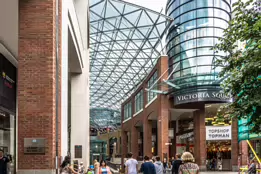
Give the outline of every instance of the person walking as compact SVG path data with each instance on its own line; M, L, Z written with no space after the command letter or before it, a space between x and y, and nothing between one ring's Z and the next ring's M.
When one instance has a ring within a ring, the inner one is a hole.
M251 161L248 171L249 174L256 174L257 173L256 168L256 164L254 160L251 160Z
M8 164L10 160L6 157L4 157L4 153L1 149L0 151L0 174L7 174L7 164Z
M105 160L101 160L100 164L99 173L100 174L111 174L110 168L106 165L106 161Z
M163 164L160 160L160 157L158 156L157 155L156 160L154 164L156 172L156 174L163 174Z
M72 166L69 164L71 164L70 157L68 156L66 156L60 167L60 174L77 174L76 170L75 172Z
M98 174L99 173L99 169L100 165L98 161L96 160L94 160L94 174Z
M163 161L163 174L166 174L167 173L167 169L170 167L166 158L164 158Z
M85 168L83 164L83 162L80 162L79 170L79 174L85 174Z
M181 159L183 163L183 164L180 165L178 174L199 174L199 167L198 165L194 163L194 159L193 155L189 152L184 152L181 157Z
M148 160L150 160L148 156L145 156L144 158L144 162L141 166L140 171L141 172L144 174L156 174L156 172L155 167L153 163Z
M138 172L138 163L136 159L133 159L133 155L130 151L127 155L128 160L127 160L125 164L126 168L126 172L124 173L129 174L137 174Z
M176 154L176 158L172 163L172 174L178 174L180 165L182 164L181 156L182 155L178 153Z

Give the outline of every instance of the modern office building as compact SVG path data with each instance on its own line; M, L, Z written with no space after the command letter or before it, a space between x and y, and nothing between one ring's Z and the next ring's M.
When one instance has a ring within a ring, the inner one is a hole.
M82 138L81 134L85 135L89 135L89 92L88 83L89 79L88 8L88 1L82 0L75 0L59 1L59 8L56 9L56 0L40 0L22 1L14 0L10 1L0 0L0 67L1 71L0 96L0 149L4 150L4 153L12 158L10 165L10 170L11 174L15 173L24 174L39 173L46 174L55 173L56 163L56 158L58 163L69 153L72 159L82 160L86 166L89 162L89 137ZM56 54L58 57L58 62L56 62Z

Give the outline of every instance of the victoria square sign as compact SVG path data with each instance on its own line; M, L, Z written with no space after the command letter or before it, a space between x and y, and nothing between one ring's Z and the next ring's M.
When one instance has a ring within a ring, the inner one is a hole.
M216 91L205 91L201 92L197 92L185 94L175 96L174 99L174 104L176 105L180 104L196 102L203 101L221 102L230 102L231 98L231 96L228 96L223 93L224 92Z

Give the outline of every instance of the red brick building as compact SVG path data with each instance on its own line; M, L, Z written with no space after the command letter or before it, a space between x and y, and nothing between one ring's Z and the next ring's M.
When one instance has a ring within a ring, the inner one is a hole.
M20 1L17 0L13 1L0 1L0 20L1 24L0 35L0 65L2 74L0 88L0 149L4 150L4 153L12 158L10 165L10 172L27 174L36 173L55 173L56 165L56 158L58 157L57 164L70 152L72 159L82 160L86 165L89 164L89 138L84 139L74 136L83 133L88 135L89 129L89 117L88 113L89 109L89 98L88 79L89 75L88 40L88 1L78 0L63 1L49 0L42 0ZM81 147L81 156L74 154L76 145ZM56 62L56 51L58 51L58 62ZM77 129L77 125L83 128L81 130ZM59 5L58 10L56 6L57 1ZM77 122L80 118L83 122ZM56 110L58 114L56 118Z
M195 160L202 170L208 169L207 162L214 158L222 158L222 163L221 170L237 170L239 153L242 155L241 164L246 164L246 154L247 148L244 141L238 145L237 131L238 133L237 122L225 119L218 123L216 116L218 108L225 102L229 102L229 98L225 97L218 91L213 91L210 93L190 93L179 95L174 95L170 87L166 82L169 76L168 66L168 56L161 56L156 65L149 75L135 91L122 105L122 133L121 137L122 143L122 151L123 159L129 150L134 154L134 158L141 160L144 155L153 156L158 156L169 159L177 153L181 153L185 151L190 151L194 154ZM227 132L224 134L220 132ZM199 100L194 99L197 97Z

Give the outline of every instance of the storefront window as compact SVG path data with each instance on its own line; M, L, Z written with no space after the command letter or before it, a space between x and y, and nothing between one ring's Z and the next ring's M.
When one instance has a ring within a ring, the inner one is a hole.
M14 115L4 112L0 110L0 149L4 151L4 155L8 157L10 160L11 161L10 166L10 172L13 173L14 171L14 159L13 161L15 154L15 119Z
M142 108L143 110L143 90L141 90L135 97L135 113L141 110Z

